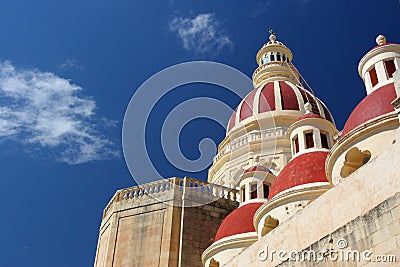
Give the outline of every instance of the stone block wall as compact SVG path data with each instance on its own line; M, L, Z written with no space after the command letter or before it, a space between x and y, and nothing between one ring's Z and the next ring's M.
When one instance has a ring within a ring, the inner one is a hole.
M182 266L187 267L202 267L201 255L207 247L213 243L215 235L223 219L234 209L238 206L238 203L227 199L222 198L207 204L201 206L185 208L184 212L183 239Z
M212 241L220 224L227 214L237 207L238 203L223 193L231 189L219 187L214 185L206 185L202 182L190 178L191 182L187 190L183 190L182 179L172 178L171 183L161 181L154 184L135 187L117 191L115 195L105 209L100 228L98 244L94 267L134 267L144 266L149 267L164 266L201 267L201 254ZM197 188L191 188L195 183Z
M322 238L300 253L307 255L309 251L313 251L326 255L318 260L318 257L311 261L288 261L279 264L280 267L293 266L299 267L304 266L338 266L339 263L343 266L396 266L400 264L400 192L391 197L364 215L360 216L338 229L333 233ZM345 240L346 247L338 248L338 242ZM331 255L322 252L334 249L338 252L331 252ZM333 261L336 257L338 260Z

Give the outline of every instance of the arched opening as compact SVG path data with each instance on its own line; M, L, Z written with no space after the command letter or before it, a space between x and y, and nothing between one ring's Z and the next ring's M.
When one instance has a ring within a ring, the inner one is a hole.
M257 187L257 183L251 183L250 186L250 199L256 199L258 196Z
M278 51L277 54L277 61L281 61L281 55Z
M308 148L312 148L314 147L314 143L313 132L311 131L307 132L305 132L305 146L308 150Z
M321 146L322 148L329 149L329 147L328 134L324 132L320 132Z
M367 150L363 151L359 150L357 147L353 147L347 152L345 157L345 161L341 169L340 174L343 179L358 169L370 160L371 156L371 152Z
M269 59L268 54L265 54L264 57L264 63L268 63Z
M242 186L241 191L241 202L245 202L246 200L246 193L245 186Z
M266 199L268 199L269 191L269 184L265 183L263 183L263 197Z
M378 77L374 66L369 72L371 83L373 88L378 82Z
M294 151L293 151L294 153L292 154L295 154L299 152L299 144L298 135L296 135L293 139L293 147Z
M261 234L263 236L270 232L271 231L279 225L279 221L278 220L274 218L269 215L265 218L264 225L262 229Z
M213 258L210 260L209 267L219 267L220 265L218 261L217 261Z
M396 67L393 59L389 60L384 61L384 63L387 75L388 78L392 78L395 71L396 71Z

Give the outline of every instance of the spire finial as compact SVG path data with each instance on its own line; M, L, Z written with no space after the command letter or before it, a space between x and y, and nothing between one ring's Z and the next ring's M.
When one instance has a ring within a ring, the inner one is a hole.
M376 42L379 46L380 45L386 44L386 37L384 35L380 35L376 37Z
M273 42L276 40L275 32L271 29L269 29L270 37L269 35L269 39L272 43Z

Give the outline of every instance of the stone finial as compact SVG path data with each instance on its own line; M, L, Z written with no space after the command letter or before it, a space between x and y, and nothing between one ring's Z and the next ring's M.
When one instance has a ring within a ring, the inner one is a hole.
M258 166L265 160L261 159L260 160L260 155L255 155L251 157L248 160L248 162L246 168L250 168L254 166Z
M309 114L312 113L312 105L308 102L304 105L305 113L305 114Z
M276 40L276 36L274 31L271 29L269 31L270 34L269 39L272 43L273 42Z
M376 37L376 42L378 45L382 45L386 43L386 37L384 35L380 35Z

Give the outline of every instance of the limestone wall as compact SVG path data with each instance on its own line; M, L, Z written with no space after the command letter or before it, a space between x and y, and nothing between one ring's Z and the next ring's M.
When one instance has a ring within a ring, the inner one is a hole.
M283 263L276 255L272 261L269 259L265 261L260 260L260 251L268 249L278 251L283 250L287 252L293 251L302 251L311 247L322 247L332 238L345 238L350 248L369 249L375 254L397 255L397 263L387 264L391 266L398 266L400 258L400 229L399 224L400 220L399 209L394 203L399 201L400 183L400 139L397 135L397 141L380 155L350 175L342 182L335 187L329 190L302 210L270 232L234 258L224 266L275 266ZM335 266L376 266L376 262L364 262L354 263L334 262ZM334 247L337 240L331 240Z
M217 201L201 206L185 208L184 213L183 240L182 265L183 267L190 266L202 267L201 255L205 249L213 243L215 235L223 219L234 209L238 206L238 203L234 203L226 199L220 199Z
M399 265L400 259L400 251L399 246L400 238L399 234L400 230L400 192L386 200L364 215L358 217L340 228L331 234L324 237L302 252L303 253L310 251L327 251L331 249L336 249L339 253L331 252L331 255L326 254L325 258L320 261L313 262L313 266L337 266L338 263L344 265L355 266L386 266L395 266ZM299 261L296 262L287 260L278 266L309 266L311 262ZM341 250L337 248L338 241L342 239L346 240L347 246ZM384 255L388 257L381 259L376 259L376 255ZM394 258L389 259L389 255L397 257L396 263L389 262L394 260ZM377 260L383 260L387 261L385 264L381 262L378 263ZM333 259L338 258L338 262L329 259ZM353 261L359 261L359 263Z
M185 179L174 178L136 187L119 190L104 210L103 219L100 227L99 238L94 267L177 266L202 266L200 256L207 246L211 244L222 219L239 204L234 200L236 192L231 193L229 189L213 185L192 179ZM187 187L183 189L183 181L187 182Z

